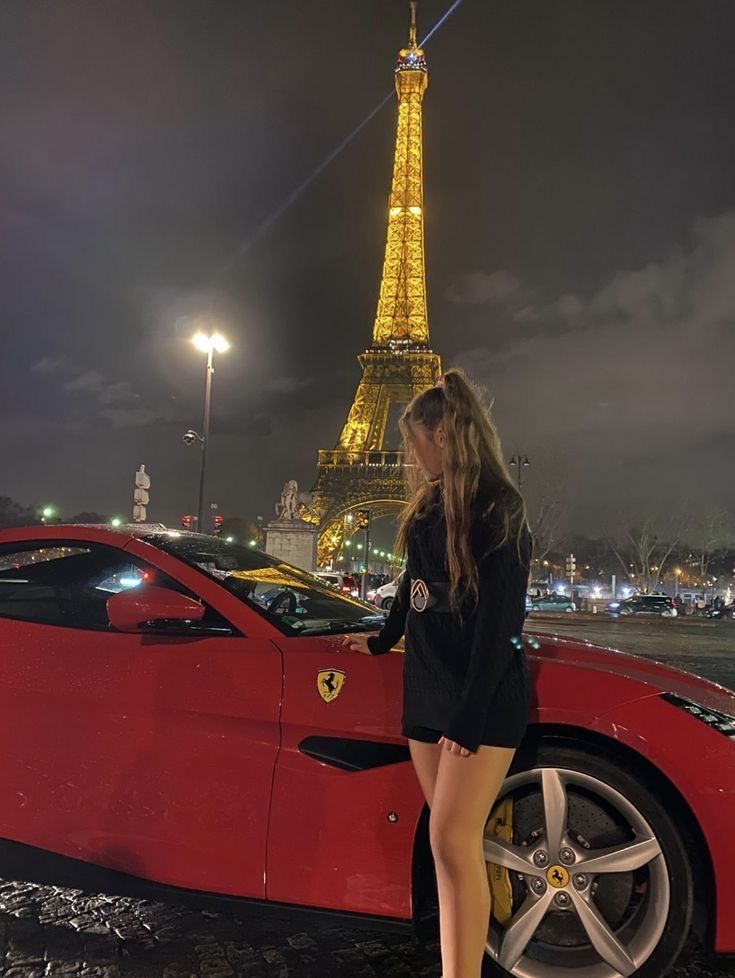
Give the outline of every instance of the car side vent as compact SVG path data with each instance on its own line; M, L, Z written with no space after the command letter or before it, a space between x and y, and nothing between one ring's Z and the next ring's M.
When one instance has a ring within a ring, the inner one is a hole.
M410 753L407 745L380 742L359 739L318 736L310 736L301 741L299 745L299 751L319 761L343 770L362 771L386 765L400 763L410 760Z

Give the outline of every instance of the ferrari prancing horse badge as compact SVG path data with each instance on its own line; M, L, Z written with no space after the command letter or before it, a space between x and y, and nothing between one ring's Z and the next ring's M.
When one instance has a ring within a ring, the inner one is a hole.
M325 702L329 702L335 699L339 694L344 684L346 674L343 670L330 669L322 670L317 673L317 686L319 694Z

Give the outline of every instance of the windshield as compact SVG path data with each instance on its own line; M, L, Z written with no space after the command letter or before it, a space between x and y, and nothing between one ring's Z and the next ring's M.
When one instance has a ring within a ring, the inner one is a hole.
M286 635L319 635L353 631L368 631L381 629L386 617L373 606L338 592L323 579L261 552L215 537L175 531L147 534L145 540L188 564L196 567L271 622Z

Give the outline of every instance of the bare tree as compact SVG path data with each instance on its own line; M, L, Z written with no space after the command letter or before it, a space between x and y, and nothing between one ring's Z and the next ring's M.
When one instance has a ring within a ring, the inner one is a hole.
M542 561L554 547L559 538L559 527L563 513L563 506L560 499L544 499L529 517L530 528L532 532L534 544L533 551L534 558Z
M704 513L698 525L700 544L695 550L700 576L703 582L709 575L709 569L714 557L720 552L732 546L735 539L735 521L732 514L723 510L710 509Z
M533 558L542 562L558 544L560 537L560 526L566 510L567 489L569 474L558 458L541 452L534 456L539 458L538 465L538 473L542 478L534 478L534 474L537 470L535 465L531 466L528 487L524 489L530 528L533 536Z
M688 522L682 519L668 537L663 537L653 525L653 518L649 516L641 524L628 529L624 532L622 541L618 542L608 537L608 545L619 561L627 578L639 588L642 593L649 593L657 588L662 579L666 562L672 554L688 526Z
M38 517L34 508L20 504L9 497L0 496L0 529L34 524L39 522Z

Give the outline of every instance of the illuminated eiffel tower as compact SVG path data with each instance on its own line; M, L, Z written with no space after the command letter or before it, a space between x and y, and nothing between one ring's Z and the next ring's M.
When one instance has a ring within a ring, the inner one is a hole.
M322 567L342 545L348 513L369 506L375 518L397 512L405 500L405 483L402 452L386 442L395 435L398 412L418 392L434 384L441 372L440 356L430 348L425 283L423 216L422 101L429 79L423 50L417 46L415 1L410 3L411 21L408 47L400 49L394 74L398 103L398 119L383 271L371 346L357 357L363 372L345 423L335 449L318 451L318 476L313 488L312 519L319 521L317 562Z

